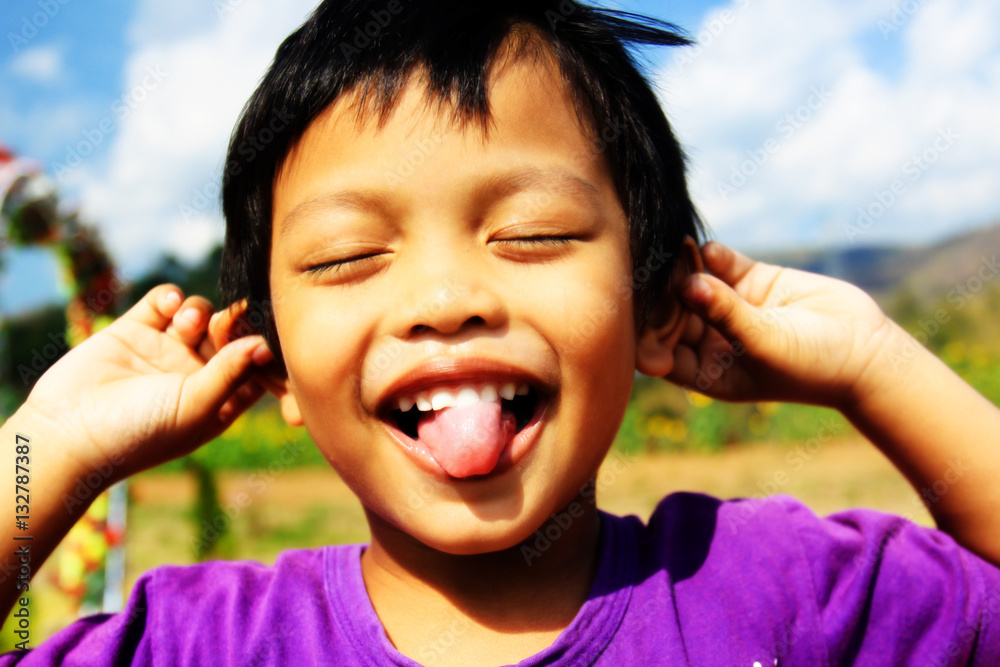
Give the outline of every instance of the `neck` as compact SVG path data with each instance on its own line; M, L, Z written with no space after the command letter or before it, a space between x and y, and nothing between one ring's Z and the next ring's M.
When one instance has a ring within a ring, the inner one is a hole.
M585 509L567 526L559 526L559 537L538 549L538 533L509 549L483 554L458 556L434 550L365 509L372 534L371 544L362 557L362 572L369 597L390 639L401 652L431 663L446 664L428 657L426 640L447 627L473 645L499 647L506 641L514 646L511 656L529 651L513 662L549 646L558 634L570 624L586 600L596 573L599 550L599 518L593 502L577 497L572 501ZM450 653L471 658L470 650ZM545 535L547 527L557 524L545 523L540 534Z

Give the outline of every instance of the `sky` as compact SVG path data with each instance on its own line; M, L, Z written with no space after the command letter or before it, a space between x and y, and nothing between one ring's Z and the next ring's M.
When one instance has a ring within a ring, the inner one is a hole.
M646 51L649 75L689 159L690 190L714 237L748 253L797 247L845 247L876 244L929 242L1000 220L1000 3L992 0L615 0L601 5L648 14L678 24L699 42L695 47ZM102 0L4 0L0 13L0 140L21 155L37 159L56 181L64 200L99 228L124 280L137 279L164 251L194 263L225 235L216 197L227 140L240 111L282 39L304 19L317 0ZM7 315L63 298L55 262L44 250L8 251L0 284L0 314Z

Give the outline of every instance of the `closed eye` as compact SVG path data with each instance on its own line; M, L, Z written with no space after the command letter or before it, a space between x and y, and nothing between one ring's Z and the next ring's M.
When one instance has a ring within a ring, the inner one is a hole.
M306 272L315 276L322 275L331 271L335 275L345 268L349 268L353 270L359 270L364 268L383 253L375 253L373 254L365 255L327 262L307 268Z
M496 239L496 242L523 245L537 245L564 246L569 244L575 238L570 236L533 236L531 237L524 237L505 239Z

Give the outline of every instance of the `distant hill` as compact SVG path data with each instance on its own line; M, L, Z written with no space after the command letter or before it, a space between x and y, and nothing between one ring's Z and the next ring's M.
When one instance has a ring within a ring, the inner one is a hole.
M755 255L758 260L827 275L848 281L864 289L881 301L904 288L920 299L936 299L946 294L957 285L967 283L977 272L984 262L1000 256L1000 223L968 232L934 244L910 247L863 247L823 250L804 250Z

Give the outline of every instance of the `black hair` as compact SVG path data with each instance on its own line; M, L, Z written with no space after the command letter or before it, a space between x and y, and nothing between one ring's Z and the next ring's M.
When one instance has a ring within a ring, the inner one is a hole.
M621 124L621 134L604 146L619 197L628 219L633 273L635 323L638 331L646 324L659 297L666 288L686 235L700 242L704 231L685 184L685 157L652 88L640 70L630 49L637 45L680 46L690 43L673 24L623 11L602 9L566 0L325 0L278 48L274 61L247 103L231 137L223 178L222 205L227 225L219 282L224 307L247 298L249 326L264 336L279 363L283 363L271 305L269 280L273 184L286 156L311 123L341 95L358 86L367 112L377 112L380 125L387 119L415 68L424 69L431 99L451 102L456 123L478 122L486 129L490 118L487 81L502 46L514 43L519 54L538 39L551 49L574 96L578 115L598 137L603 129ZM652 251L670 258L666 263L648 261Z

